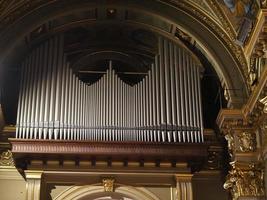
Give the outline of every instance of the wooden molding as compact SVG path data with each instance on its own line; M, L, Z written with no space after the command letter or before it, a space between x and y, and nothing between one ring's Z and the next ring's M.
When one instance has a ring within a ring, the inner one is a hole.
M182 143L178 144L170 143L135 142L108 142L86 141L74 141L36 140L14 139L10 139L12 146L12 152L15 158L28 157L33 158L44 157L56 157L61 156L71 158L88 158L92 157L103 158L110 158L113 160L138 160L142 159L149 160L183 160L188 161L194 159L201 160L207 156L207 150L208 146L205 144L196 143L188 144Z

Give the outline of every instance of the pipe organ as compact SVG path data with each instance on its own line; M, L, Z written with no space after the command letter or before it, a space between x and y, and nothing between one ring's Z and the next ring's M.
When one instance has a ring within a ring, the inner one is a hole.
M69 65L63 51L63 38L59 36L50 39L32 51L22 64L22 68L17 120L16 137L22 139L86 140L105 141L129 141L152 142L203 142L203 133L200 84L200 65L187 50L159 36L159 51L146 76L138 83L132 86L127 84L121 80L112 67L111 60L106 72L97 82L90 84L80 81Z

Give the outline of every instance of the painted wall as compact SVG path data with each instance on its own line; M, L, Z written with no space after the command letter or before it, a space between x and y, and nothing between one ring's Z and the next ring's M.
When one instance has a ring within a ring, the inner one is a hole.
M15 168L9 168L0 166L0 199L3 200L23 200L25 199L26 189L26 182Z

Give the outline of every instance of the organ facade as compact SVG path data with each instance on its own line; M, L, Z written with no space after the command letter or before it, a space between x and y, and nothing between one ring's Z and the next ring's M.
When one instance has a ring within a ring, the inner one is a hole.
M262 200L266 198L266 83L267 79L266 62L266 6L264 1L227 1L204 0L158 1L152 0L94 1L77 0L15 1L2 0L0 4L0 187L1 199L54 200L184 200L245 200L249 199ZM236 15L240 8L247 10Z

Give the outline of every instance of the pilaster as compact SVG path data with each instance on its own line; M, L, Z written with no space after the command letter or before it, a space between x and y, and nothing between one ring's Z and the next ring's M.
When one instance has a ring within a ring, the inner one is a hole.
M26 200L40 200L41 198L41 180L43 171L39 171L25 170L26 180L27 180L26 191Z
M176 179L177 196L177 200L193 200L192 182L192 174L177 174L175 175Z

